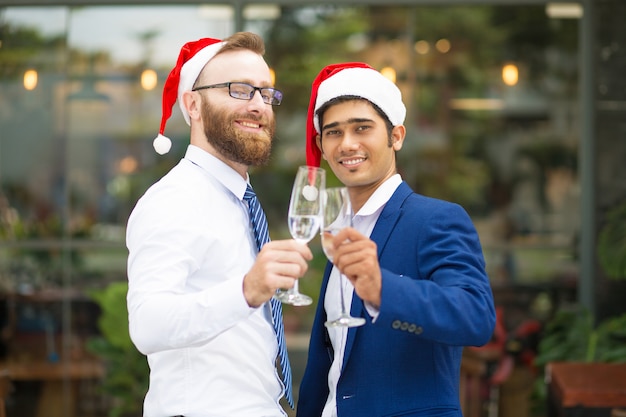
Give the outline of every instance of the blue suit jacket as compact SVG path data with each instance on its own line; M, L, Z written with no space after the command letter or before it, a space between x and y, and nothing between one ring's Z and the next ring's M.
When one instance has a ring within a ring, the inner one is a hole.
M468 214L459 205L418 195L403 181L385 206L370 236L377 244L379 261L382 271L382 299L379 316L373 323L361 299L355 294L352 301L351 314L367 318L364 326L349 329L342 371L337 390L338 417L414 416L462 416L459 400L459 379L462 350L465 345L481 346L491 339L495 323L495 313L492 292L485 270L484 260L478 236ZM300 387L297 417L320 417L328 395L327 375L332 361L332 349L324 324L326 317L323 305L331 264L326 269L311 335L307 365Z

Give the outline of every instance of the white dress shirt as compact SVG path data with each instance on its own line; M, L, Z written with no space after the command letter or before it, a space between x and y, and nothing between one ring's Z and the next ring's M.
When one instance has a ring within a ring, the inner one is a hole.
M385 205L402 181L400 174L395 174L384 182L372 195L365 204L353 218L353 227L364 235L369 237ZM329 394L326 404L322 413L322 417L337 417L336 400L336 391L337 383L340 377L348 331L348 327L332 327L327 329L335 353L328 377ZM324 306L328 319L333 319L340 316L341 311L339 282L344 286L344 298L346 309L350 308L354 288L348 279L339 280L339 271L334 267L330 275L324 302ZM367 303L365 305L368 312L375 320L378 314L377 309Z
M262 308L250 308L242 295L243 278L255 260L257 249L243 196L248 182L224 163L199 148L190 145L183 160L157 183L152 186L138 202L129 219L127 231L129 292L127 297L131 338L139 350L147 356L150 367L150 386L144 402L144 417L162 417L182 414L186 417L283 417L287 415L278 402L284 390L275 366L277 342L266 303Z

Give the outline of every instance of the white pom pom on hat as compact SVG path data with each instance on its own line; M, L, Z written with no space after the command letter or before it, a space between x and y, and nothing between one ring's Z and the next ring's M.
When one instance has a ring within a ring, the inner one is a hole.
M348 63L333 64L323 68L313 82L307 117L306 154L307 165L319 166L321 161L321 151L317 146L315 138L320 132L319 120L316 114L317 110L330 100L343 96L355 96L364 98L378 106L388 117L393 126L403 125L406 115L406 108L403 102L400 90L393 82L367 64L359 62L346 62Z
M170 139L161 134L158 134L156 138L155 138L153 142L153 146L155 150L158 154L162 155L169 152L170 149L172 144Z
M222 40L210 38L202 38L195 41L188 42L181 48L176 65L171 71L164 84L162 103L162 116L159 133L153 142L153 146L156 152L162 155L170 151L171 145L171 140L164 134L166 123L172 113L173 106L177 100L185 121L190 124L189 116L182 102L182 96L185 91L190 91L197 78L204 67L225 44Z

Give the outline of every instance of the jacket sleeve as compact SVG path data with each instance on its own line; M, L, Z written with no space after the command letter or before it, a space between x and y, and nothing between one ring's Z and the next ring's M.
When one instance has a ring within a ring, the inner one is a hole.
M461 346L481 346L490 340L495 324L495 311L492 292L485 268L485 263L478 235L468 215L463 208L455 204L427 198L413 194L405 204L412 204L410 211L404 207L393 230L380 253L380 261L383 277L381 306L376 325L388 326L402 334L409 334L438 343Z

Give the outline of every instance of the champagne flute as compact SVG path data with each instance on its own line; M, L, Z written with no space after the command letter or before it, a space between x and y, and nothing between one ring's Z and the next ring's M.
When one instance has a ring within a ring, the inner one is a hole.
M321 194L325 187L325 170L321 168L310 166L300 166L297 171L292 190L289 207L288 216L288 223L291 236L300 243L306 244L316 235L319 229L321 220ZM303 306L312 304L312 298L299 292L298 286L299 280L296 280L293 287L286 291L279 291L274 297L285 303L297 306Z
M333 187L325 189L322 207L322 226L321 240L323 250L330 262L333 262L333 257L335 248L333 244L333 236L337 234L341 229L352 226L352 209L347 187ZM347 279L339 270L339 283L340 293L341 313L339 317L333 320L329 320L324 323L328 327L355 327L365 324L365 318L351 316L347 310L345 304L343 283Z

